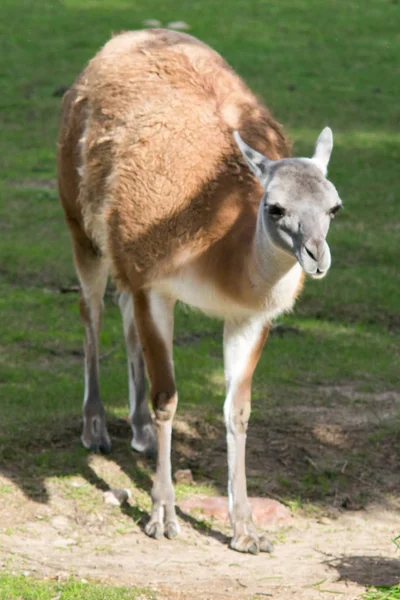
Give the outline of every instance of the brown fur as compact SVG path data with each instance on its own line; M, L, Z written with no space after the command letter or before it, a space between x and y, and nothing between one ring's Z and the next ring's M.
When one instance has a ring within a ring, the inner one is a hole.
M115 36L94 58L64 97L58 152L60 197L74 241L75 255L79 246L91 246L93 251L111 255L114 274L121 286L136 291L178 271L188 261L195 261L203 277L224 289L225 293L246 304L250 301L246 261L252 248L257 210L262 193L261 188L246 166L232 136L232 131L237 128L249 144L272 159L288 156L289 146L280 126L265 107L217 53L190 36L172 31L150 30Z
M98 386L98 340L102 311L102 299L110 266L123 291L120 300L128 351L133 448L143 451L157 451L157 467L152 493L152 512L145 530L151 537L175 537L179 530L175 512L170 460L172 420L178 404L172 357L174 296L161 288L174 278L174 284L186 286L180 297L189 289L197 303L200 285L204 286L205 307L212 307L213 293L223 315L228 303L242 315L263 310L265 286L255 291L254 274L257 252L256 223L263 190L245 163L232 134L238 129L252 147L274 160L289 156L289 146L280 126L265 107L217 53L186 34L160 30L148 30L115 36L93 59L64 97L58 149L58 173L60 197L73 240L75 264L82 288L81 315L86 328L84 422L82 438L85 447L107 451L111 448ZM251 380L269 329L261 326L246 352L242 348L244 372L233 373L232 408L228 394L226 407L231 513L234 534L232 548L252 553L272 548L264 536L259 536L253 524L247 497L245 473L245 434L250 411ZM142 352L147 366L156 425L154 433L146 403ZM230 331L226 330L227 344L232 343L235 323Z
M138 292L135 296L135 310L136 320L142 345L142 351L146 364L151 384L151 395L154 411L158 418L164 418L163 413L168 414L168 404L177 405L175 380L170 358L170 349L166 347L165 341L162 338L154 322L149 305L149 300L145 292Z

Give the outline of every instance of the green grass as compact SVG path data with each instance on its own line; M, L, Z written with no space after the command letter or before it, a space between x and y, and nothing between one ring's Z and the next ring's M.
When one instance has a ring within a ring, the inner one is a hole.
M82 583L71 579L64 583L57 583L50 581L38 581L30 577L5 575L0 575L0 600L56 600L97 600L100 598L106 600L156 600L156 595L137 588L113 587L97 584Z
M293 314L281 321L295 330L271 336L256 372L248 458L254 469L248 483L252 494L271 494L294 506L330 506L342 493L364 507L377 491L383 503L400 494L392 475L399 466L400 417L393 404L378 395L400 389L400 273L398 255L400 244L400 190L397 180L400 151L398 84L400 77L400 35L397 2L390 0L320 2L316 0L258 0L250 4L242 0L189 2L149 0L2 0L0 11L0 424L0 464L27 496L44 503L49 502L46 482L82 475L94 491L107 488L109 481L95 475L79 442L81 399L83 394L82 333L76 294L59 294L60 287L76 285L69 238L57 197L55 155L60 99L53 94L58 87L69 85L85 64L114 31L140 28L144 19L183 20L191 24L191 33L215 47L264 99L294 140L294 153L309 155L319 131L328 124L334 129L335 145L329 173L344 201L345 209L333 224L329 237L333 260L331 272L322 282L308 281ZM224 493L226 477L222 417L224 391L220 323L181 307L177 308L175 360L180 398L179 414L207 439L206 446L193 435L179 436L173 464L191 468L201 491ZM108 295L101 341L101 388L115 448L109 464L116 462L136 487L148 494L152 463L142 463L128 452L129 429L122 420L127 416L127 378L119 310ZM50 584L43 584L40 598L54 595ZM0 486L0 500L11 495L6 482ZM9 580L8 586L30 585L26 579ZM190 458L192 445L200 458ZM143 514L137 511L130 516L136 521ZM398 598L396 588L388 598Z
M400 585L392 587L382 587L370 589L367 594L363 596L363 600L400 600Z
M165 22L179 17L192 25L192 33L214 45L245 78L253 89L262 95L293 137L297 153L309 154L319 130L328 122L335 131L335 146L330 172L347 208L333 224L330 237L333 259L331 274L321 282L308 282L294 313L284 321L298 328L300 334L271 338L256 374L254 394L254 417L261 418L283 402L299 404L318 386L348 385L377 392L398 387L400 378L398 369L400 320L398 308L400 275L397 256L400 238L399 219L399 194L394 177L400 157L400 137L397 131L397 83L400 36L394 23L398 8L390 1L369 0L366 10L357 3L338 1L334 7L315 1L253 3L251 12L241 0L230 0L228 19L226 5L216 5L209 0L200 5L156 2L64 1L5 0L2 4L0 70L2 135L0 141L1 180L0 185L0 311L8 325L2 333L0 352L1 417L7 445L14 438L30 441L79 416L82 392L82 333L75 294L59 295L59 287L75 284L68 233L64 224L55 189L55 148L60 100L52 95L57 86L70 84L86 62L114 30L140 27L143 19L153 15ZM219 323L180 308L177 312L177 330L176 364L180 395L180 411L184 414L208 413L214 415L223 402L223 374ZM102 393L110 414L118 418L126 416L127 383L119 311L109 300L102 335ZM198 332L201 336L185 343L188 332ZM318 487L319 474L310 487ZM311 402L322 402L315 393Z

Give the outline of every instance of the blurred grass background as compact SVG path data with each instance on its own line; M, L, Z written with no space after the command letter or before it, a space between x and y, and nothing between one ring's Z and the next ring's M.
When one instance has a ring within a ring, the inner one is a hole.
M399 497L400 483L393 470L399 458L400 311L399 306L400 188L398 182L400 151L399 55L400 51L399 5L396 0L336 1L296 0L289 2L258 0L250 4L242 0L189 2L144 0L2 0L0 11L0 419L0 454L6 475L15 478L28 494L44 502L43 485L26 484L26 471L45 481L49 465L36 457L51 450L51 440L65 433L68 473L81 470L86 454L72 442L78 437L83 390L82 331L76 294L60 294L60 288L76 285L69 238L57 197L55 156L60 100L57 89L70 85L82 67L115 31L141 28L144 19L183 20L191 26L190 32L218 50L264 100L292 137L295 155L310 155L319 130L329 124L335 133L335 144L329 175L344 200L345 209L333 224L329 238L334 263L328 277L320 282L308 281L293 314L281 320L287 333L271 335L257 370L254 387L253 420L250 430L266 441L261 451L268 464L269 442L281 431L290 444L304 429L319 446L323 470L317 477L306 464L282 468L274 464L263 479L263 470L249 483L255 493L273 493L290 501L330 503L339 484L345 494L352 485L339 474L344 460L356 474L362 471L387 498ZM220 323L181 307L177 311L175 360L180 398L179 414L202 427L208 422L223 437L222 406L224 394ZM127 377L119 311L108 295L101 341L101 388L112 431L118 432L118 420L127 416ZM320 440L313 429L316 417L323 413L326 425L339 422L351 442L345 449ZM197 477L210 475L223 490L226 472L199 459ZM66 460L51 456L51 474L64 476ZM129 464L128 439L120 449L120 458ZM370 491L361 488L358 499L368 503ZM354 414L366 416L357 423Z

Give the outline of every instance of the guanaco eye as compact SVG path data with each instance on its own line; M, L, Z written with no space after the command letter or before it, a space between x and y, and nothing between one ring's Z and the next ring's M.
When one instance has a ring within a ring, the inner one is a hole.
M270 216L276 219L282 218L285 214L285 210L284 208L277 204L273 204L271 205L267 205L266 207Z
M343 208L341 204L339 204L335 206L330 210L329 214L332 219L335 217L339 210Z

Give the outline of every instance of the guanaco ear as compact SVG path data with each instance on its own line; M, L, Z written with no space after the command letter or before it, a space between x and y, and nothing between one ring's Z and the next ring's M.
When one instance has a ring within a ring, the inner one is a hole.
M315 164L322 172L326 176L327 172L327 168L330 158L333 147L333 135L332 131L329 127L325 127L320 134L317 140L314 153L311 159Z
M246 161L248 165L251 170L258 178L262 183L265 179L268 169L269 164L271 161L255 150L250 147L243 141L238 132L239 131L233 131L234 138Z

